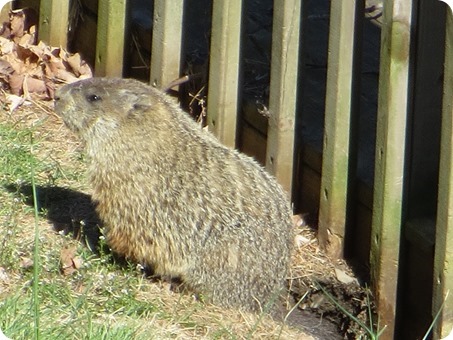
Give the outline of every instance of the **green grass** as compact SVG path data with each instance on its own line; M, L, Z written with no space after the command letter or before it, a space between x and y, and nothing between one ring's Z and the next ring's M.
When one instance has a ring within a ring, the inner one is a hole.
M34 231L33 264L33 277L32 281L33 303L34 332L34 339L40 339L40 290L39 288L41 267L40 254L40 242L39 219L39 213L37 191L35 179L36 171L35 165L36 163L34 157L33 132L30 132L29 136L30 142L30 162L31 181L33 202L34 218Z
M3 188L14 185L18 188L16 192L3 191L1 209L2 225L0 259L0 265L7 273L17 278L14 288L4 295L0 289L0 329L12 339L56 339L62 336L79 339L100 339L149 338L149 333L139 335L140 324L139 319L156 313L157 309L151 302L137 299L142 280L141 274L129 268L122 268L115 264L109 255L96 256L81 244L77 247L85 267L72 276L61 276L59 247L73 242L71 238L52 234L49 229L41 231L45 218L38 209L36 185L53 185L59 178L54 176L49 180L49 170L54 171L55 165L51 159L43 160L38 157L39 142L33 140L33 130L27 128L19 129L15 126L0 124L0 183ZM25 205L25 196L20 193L20 187L31 184L34 206ZM31 268L22 264L26 259L32 259ZM30 225L33 220L34 228Z
M146 339L148 335L140 334L140 325L134 317L112 312L105 318L98 318L99 311L91 306L85 295L75 296L66 288L51 284L40 287L41 301L39 312L41 319L39 333L41 339L56 339L61 337L81 339ZM30 326L35 323L30 308L32 302L31 291L24 291L5 300L0 306L1 321L0 326L6 335L14 339L33 339L36 335L36 329Z
M49 218L53 208L41 195L46 191L41 188L56 187L71 190L76 193L85 188L84 170L86 166L83 154L75 147L68 152L68 136L62 126L51 127L46 120L38 120L37 124L10 123L0 122L0 328L7 337L14 339L172 339L184 338L233 339L277 338L281 332L283 338L298 338L300 334L268 319L232 311L228 311L196 301L189 295L170 292L166 283L149 281L136 266L117 263L109 253L94 253L71 234L59 233L53 229L52 220L58 220L60 216ZM61 251L68 247L75 247L75 255L82 264L71 275L65 275L61 269Z
M39 336L43 339L52 339L60 336L91 339L103 338L101 334L107 335L111 338L134 334L141 327L137 320L148 317L157 311L155 306L147 301L137 298L138 289L132 290L133 286L140 287L138 277L118 271L105 274L100 269L95 277L86 271L71 278L60 277L56 275L48 276L43 275L39 283L38 293L39 297L38 311L40 320L39 324L35 323L34 298L33 286L24 286L15 294L3 300L0 304L0 328L13 339L31 339L36 337L37 332L36 325L39 325ZM26 282L34 281L33 273L28 273Z
M30 139L31 130L26 129L22 130L16 130L13 126L0 124L0 184L3 188L9 185L14 185L18 187L24 183L30 183L31 179L31 166L36 166L37 160L30 152ZM3 231L0 235L0 264L10 266L17 262L17 257L21 249L17 249L16 242L20 237L20 230L18 227L18 220L23 213L32 211L32 209L21 204L23 199L19 194L9 193L3 190L0 198L2 202L0 206L0 213L2 217L1 226Z

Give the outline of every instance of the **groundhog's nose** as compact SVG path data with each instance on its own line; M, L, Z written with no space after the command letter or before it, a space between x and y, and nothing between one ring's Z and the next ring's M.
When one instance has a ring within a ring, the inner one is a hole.
M71 84L67 84L62 86L61 86L58 88L56 90L54 94L54 99L55 101L59 101L63 99L71 90Z
M58 109L61 105L63 103L64 93L62 93L61 89L57 89L59 90L55 91L53 100L54 108L54 109L58 110Z

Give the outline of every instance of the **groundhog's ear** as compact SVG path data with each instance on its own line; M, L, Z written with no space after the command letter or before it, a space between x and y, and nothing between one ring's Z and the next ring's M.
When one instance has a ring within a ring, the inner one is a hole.
M152 105L141 103L136 103L132 105L134 110L142 112L150 110L151 106Z
M134 118L136 119L142 116L144 112L148 111L150 108L150 100L144 96L140 95L140 94L128 92L124 91L124 96L120 99L123 103L127 105L127 109L125 111L128 119Z
M152 107L152 98L149 93L145 93L147 94L139 94L134 98L133 105L133 109L142 112L149 111Z
M149 104L143 103L134 103L127 113L127 118L130 119L139 119L143 117L144 116L145 112L149 111L151 107Z

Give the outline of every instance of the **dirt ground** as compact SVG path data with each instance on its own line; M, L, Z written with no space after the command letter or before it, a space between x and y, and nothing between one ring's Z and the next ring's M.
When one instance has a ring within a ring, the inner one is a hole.
M359 285L348 265L342 261L331 261L320 249L316 236L316 232L310 225L309 217L295 216L294 220L297 230L296 245L288 281L288 305L294 309L287 321L290 325L298 327L302 324L305 331L320 339L357 339L365 336L365 330L341 310L343 308L366 325L370 325L369 310L374 308L367 290ZM99 225L100 223L90 199L89 190L82 190L84 183L80 183L73 187L45 186L39 188L40 206L46 213L46 218L57 232L73 235L74 238L84 243L91 249L97 249L100 235ZM45 151L53 150L53 156L64 170L66 161L83 150L83 146L67 130L60 119L52 111L52 102L37 100L29 105L23 105L11 114L4 112L2 120L14 121L17 126L29 126L38 121L45 122L40 125L38 134L53 136L45 141ZM30 187L24 186L22 190L25 197L31 197ZM334 303L328 296L333 297ZM31 200L27 203L32 204Z

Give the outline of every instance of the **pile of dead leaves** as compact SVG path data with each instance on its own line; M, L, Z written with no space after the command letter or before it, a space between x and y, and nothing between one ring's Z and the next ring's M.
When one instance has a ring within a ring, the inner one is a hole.
M36 16L29 10L16 10L10 12L9 22L5 22L0 28L0 85L3 90L11 94L7 98L9 104L16 107L32 94L36 94L43 99L49 99L53 98L56 83L70 83L78 80L92 77L92 72L88 64L82 60L79 54L72 54L60 47L47 46L43 41L36 43Z

